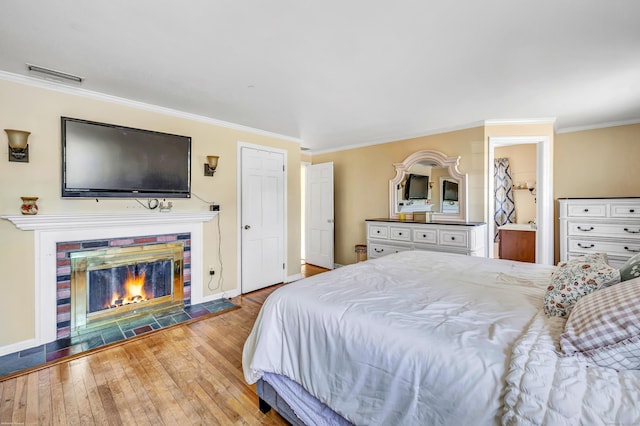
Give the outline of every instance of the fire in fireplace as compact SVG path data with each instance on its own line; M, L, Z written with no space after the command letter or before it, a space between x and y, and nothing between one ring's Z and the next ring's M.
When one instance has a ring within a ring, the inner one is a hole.
M182 243L159 244L76 252L71 254L71 334L76 335L85 331L109 325L116 321L147 313L151 310L172 308L182 304L184 299L184 279L183 275L184 247Z
M105 309L114 309L125 305L141 303L159 297L171 295L172 291L172 260L162 260L102 269L89 270L88 313L96 312Z

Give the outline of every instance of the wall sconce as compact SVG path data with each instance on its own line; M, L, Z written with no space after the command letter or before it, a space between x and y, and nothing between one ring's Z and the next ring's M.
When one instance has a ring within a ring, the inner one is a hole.
M219 156L207 156L207 163L204 164L204 175L207 176L214 176L218 163Z
M527 188L534 197L536 194L535 182L530 181L526 183L527 187Z
M10 129L4 129L8 136L9 154L9 162L29 162L28 141L28 137L30 134L30 132L18 130Z

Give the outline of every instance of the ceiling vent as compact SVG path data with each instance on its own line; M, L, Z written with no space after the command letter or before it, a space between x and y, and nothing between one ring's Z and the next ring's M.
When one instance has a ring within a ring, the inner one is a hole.
M72 81L78 83L82 83L85 78L81 77L67 73L46 68L35 65L30 64L26 64L28 71L43 74L50 77L53 77L54 80L60 81L65 80Z

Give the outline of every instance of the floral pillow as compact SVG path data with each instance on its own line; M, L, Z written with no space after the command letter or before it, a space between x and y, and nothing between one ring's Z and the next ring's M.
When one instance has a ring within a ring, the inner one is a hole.
M639 277L640 277L640 252L629 259L627 261L620 269L621 281L625 281Z
M640 369L640 279L634 279L598 291L583 298L576 304L567 321L564 332L560 338L560 345L563 352L567 355L583 357L599 366L620 369Z
M558 265L551 277L550 283L544 297L544 310L547 315L564 317L568 315L579 299L600 288L620 282L620 272L606 263L607 259L606 254L598 254L579 257Z

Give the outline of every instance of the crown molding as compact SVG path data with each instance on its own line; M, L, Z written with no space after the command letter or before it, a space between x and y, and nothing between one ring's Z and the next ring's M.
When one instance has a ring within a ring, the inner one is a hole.
M555 130L559 134L564 133L570 133L582 131L593 130L612 127L623 126L627 125L640 124L640 118L634 119L621 121L601 123L592 125L580 126L569 127Z
M520 119L493 119L485 120L484 123L485 126L494 125L524 125L547 124L555 124L556 118L554 117L549 117L547 118L542 118Z
M376 139L366 142L333 148L331 148L320 150L312 150L305 151L306 154L315 155L331 153L354 149L377 145L403 141L416 138L429 136L478 127L483 126L484 122L480 121L469 123L463 125L436 129L424 132L396 137L392 139L388 138L382 138Z
M57 82L8 72L0 70L0 80L7 81L59 92L91 99L130 107L185 119L209 124L230 129L281 139L301 144L302 139L250 127L204 116L146 103L93 91L67 84Z

